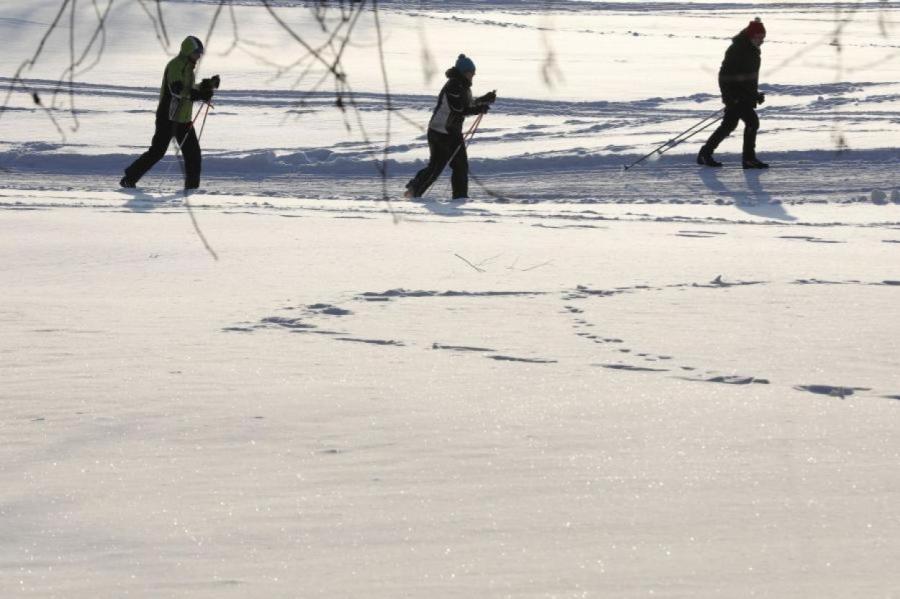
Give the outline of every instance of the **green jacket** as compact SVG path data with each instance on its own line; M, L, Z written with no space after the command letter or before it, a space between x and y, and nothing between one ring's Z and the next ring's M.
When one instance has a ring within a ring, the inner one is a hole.
M192 110L193 100L199 99L197 86L195 85L194 64L188 57L193 53L203 48L198 39L190 35L182 42L179 55L168 63L165 70L160 93L160 100L157 112L157 120L167 120L179 123L189 123L192 119Z

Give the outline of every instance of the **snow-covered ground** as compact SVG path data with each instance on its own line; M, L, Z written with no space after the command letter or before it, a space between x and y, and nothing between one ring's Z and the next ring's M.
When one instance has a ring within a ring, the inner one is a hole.
M185 204L175 160L161 161L136 190L115 189L122 168L148 145L164 52L139 2L113 5L101 63L57 96L56 126L24 91L13 91L0 126L0 597L821 597L900 597L900 417L900 198L896 137L900 92L900 10L884 2L504 2L379 2L394 112L386 112L372 13L362 18L345 60L359 113L335 109L332 85L310 93L315 73L295 84L301 68L273 77L299 53L258 2L233 2L243 42L230 52L232 22L223 16L200 70L222 75L223 88L204 131L204 189ZM621 168L718 108L714 75L729 38L758 13L770 31L764 51L761 155L774 165L768 173L737 169L739 135L722 144L726 167L715 172L693 166L694 141L628 172ZM473 201L452 204L443 178L427 202L401 201L398 193L426 156L422 131L446 66L463 50L477 62L476 92L497 88L500 98L472 145ZM0 6L2 83L31 55L61 2L38 0ZM69 58L68 15L25 81L48 104ZM169 37L205 33L218 2L163 2ZM276 2L278 14L312 40L322 35L304 2ZM849 8L840 54L829 43L837 8ZM550 87L540 77L549 47L557 59ZM389 146L388 177L382 181L372 163ZM428 81L422 60L423 40L438 72ZM192 215L219 259L213 260L194 230ZM78 2L85 29L95 7Z

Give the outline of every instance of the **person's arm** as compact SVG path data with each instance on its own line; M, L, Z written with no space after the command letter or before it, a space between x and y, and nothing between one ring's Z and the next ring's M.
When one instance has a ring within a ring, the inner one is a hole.
M165 74L165 85L171 97L169 107L169 119L173 121L177 120L178 113L182 110L184 100L189 100L191 91L189 87L185 85L185 74L181 64L178 60L173 60L168 64Z
M460 83L452 82L447 85L444 91L447 103L451 112L463 117L479 114L485 112L484 107L470 101L471 95Z
M474 113L470 112L471 107L468 103L466 90L462 86L454 82L450 82L446 87L444 91L446 102L451 112L462 116L466 116Z

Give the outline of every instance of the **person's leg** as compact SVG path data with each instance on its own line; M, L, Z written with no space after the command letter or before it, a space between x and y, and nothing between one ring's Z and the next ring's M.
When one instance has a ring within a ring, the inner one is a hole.
M756 139L760 124L758 116L754 108L748 105L742 112L740 117L743 121L745 125L744 131L743 156L744 160L756 160Z
M701 154L712 155L721 142L731 134L737 126L740 119L741 110L739 105L730 104L726 106L724 115L721 123L718 128L714 131L701 150Z
M448 142L449 136L429 129L427 134L430 153L429 163L412 178L407 185L408 195L417 198L422 196L440 175L446 166L452 152Z
M450 163L452 171L451 181L452 185L452 195L453 199L468 198L468 165L467 150L462 137L453 141L454 151L458 148L458 150Z
M173 132L173 124L167 120L156 120L156 128L151 143L151 147L129 166L125 170L125 176L123 180L128 182L132 185L136 184L165 154L168 148Z
M185 170L185 189L195 189L199 187L200 179L202 155L195 129L188 124L180 124L177 128L178 141L181 143L181 151L184 158Z

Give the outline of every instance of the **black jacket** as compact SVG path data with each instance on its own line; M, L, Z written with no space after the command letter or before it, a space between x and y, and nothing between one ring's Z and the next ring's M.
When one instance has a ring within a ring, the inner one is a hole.
M446 71L447 82L440 91L432 117L429 123L429 128L441 133L457 135L461 134L464 120L466 116L477 114L482 111L480 102L472 97L471 82L459 71L454 67Z
M761 49L753 45L749 37L742 33L734 37L731 45L726 52L719 74L719 84L724 104L747 103L755 107L758 97L758 81L761 62Z

